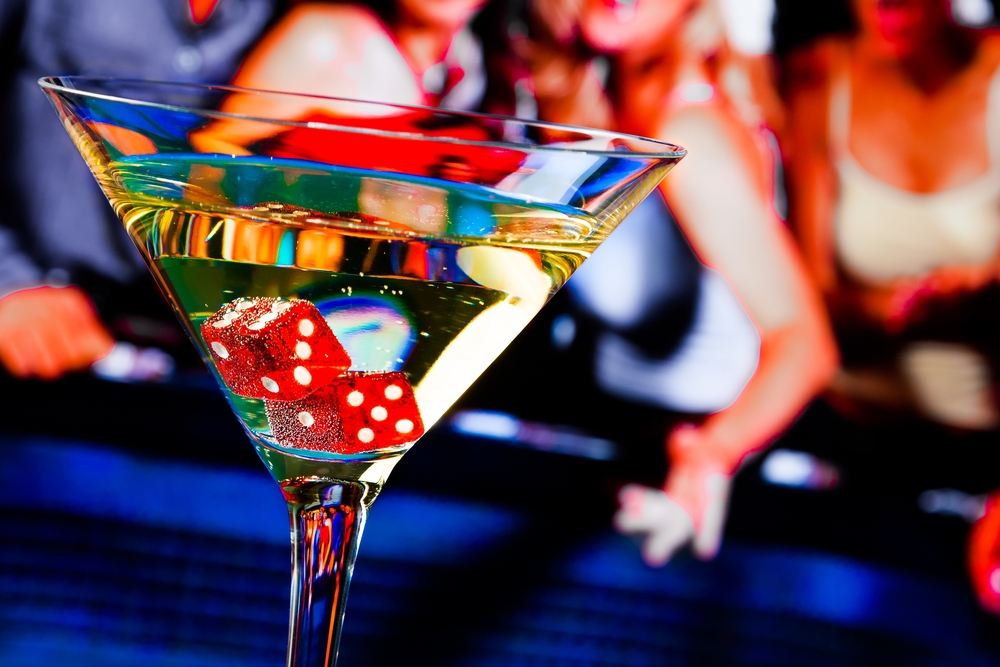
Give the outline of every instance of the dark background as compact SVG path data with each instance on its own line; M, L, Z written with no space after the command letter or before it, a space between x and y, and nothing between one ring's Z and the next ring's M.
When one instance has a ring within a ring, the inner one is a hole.
M571 299L560 294L452 412L495 409L555 430L611 440L614 455L604 460L550 450L538 438L504 442L461 433L445 418L403 459L373 511L359 559L342 645L342 665L602 666L606 665L1000 665L1000 621L980 611L966 580L964 554L968 523L954 511L921 509L921 493L948 488L969 499L1000 486L1000 446L989 436L950 437L943 452L927 429L851 430L827 405L817 401L776 447L808 453L837 472L835 485L813 488L778 485L762 476L763 455L737 476L722 553L706 564L683 553L660 571L641 564L637 543L610 530L616 491L627 481L657 484L665 470L661 439L678 415L617 402L587 381L587 322L570 350L556 350L550 336L556 316L575 313ZM289 570L287 524L277 489L258 460L207 372L178 347L179 372L161 384L117 384L82 374L51 383L0 378L0 666L282 665L286 637ZM851 29L843 3L779 0L774 39L779 56L825 32ZM107 313L150 312L149 285L135 293L106 293ZM630 438L621 439L615 423L628 422Z

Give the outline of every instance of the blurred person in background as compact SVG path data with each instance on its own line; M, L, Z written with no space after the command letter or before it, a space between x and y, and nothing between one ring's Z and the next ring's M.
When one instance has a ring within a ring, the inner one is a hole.
M1000 285L1000 34L956 25L949 0L851 0L856 29L852 34L824 39L790 56L787 69L788 124L785 132L792 220L815 280L827 302L844 362L831 387L830 401L856 424L890 423L904 429L908 456L959 454L973 450L976 432L995 433L1000 424L997 394ZM969 558L977 592L986 607L1000 612L1000 555L996 546L1000 521L987 515L973 533ZM997 511L996 500L987 504L988 515Z
M246 58L231 83L243 87L411 105L428 105L463 110L486 110L502 113L515 113L513 85L490 85L508 74L492 67L484 55L483 44L469 26L488 0L390 0L366 3L312 2L298 4L274 26ZM271 117L300 120L323 115L322 101L297 98L263 100L249 96L230 96L223 107L233 113L265 113ZM201 150L230 152L234 146L263 139L274 130L262 125L219 121L209 126L195 138ZM492 3L498 12L501 3Z
M660 565L689 540L697 556L710 559L719 549L732 477L749 455L765 447L784 430L827 383L836 366L836 350L823 310L791 237L774 208L775 160L765 133L768 122L780 123L780 108L760 61L738 54L726 40L719 6L709 0L561 0L536 0L532 10L541 27L525 55L531 64L542 119L608 128L675 142L691 151L660 188L666 201L699 258L733 289L759 335L759 361L732 400L699 423L681 423L665 437L670 468L661 490L629 485L622 490L616 524L621 531L643 536L643 557L649 564ZM725 352L710 343L705 354Z
M158 295L141 260L36 83L40 76L73 74L128 77L220 84L230 80L240 59L274 17L279 0L87 0L7 0L0 4L0 48L4 53L2 111L5 128L0 153L4 210L0 217L0 365L14 376L52 379L72 371L84 369L110 352L116 336L147 344L176 344L182 351L188 343Z

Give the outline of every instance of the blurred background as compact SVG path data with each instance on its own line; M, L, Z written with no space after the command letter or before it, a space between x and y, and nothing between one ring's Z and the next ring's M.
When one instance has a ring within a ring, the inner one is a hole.
M1000 317L1000 39L991 0L387 0L347 3L268 0L0 0L2 206L0 226L0 666L279 665L285 656L289 571L287 518L279 493L34 82L42 75L83 74L219 83L487 111L633 132L682 144L692 152L400 465L370 515L351 592L340 665L524 665L1000 665L1000 419L997 389Z

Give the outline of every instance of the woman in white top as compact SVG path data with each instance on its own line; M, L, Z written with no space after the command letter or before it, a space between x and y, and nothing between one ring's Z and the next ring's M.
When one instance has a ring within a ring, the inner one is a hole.
M964 28L952 22L948 0L853 0L858 29L854 35L825 40L792 58L789 76L789 122L786 141L793 220L815 278L825 296L839 337L845 366L833 384L835 400L858 415L912 410L933 421L960 429L985 430L1000 426L990 348L998 347L987 339L1000 333L983 329L992 311L1000 307L997 288L1000 217L1000 34Z
M948 0L852 0L858 30L850 36L824 40L791 58L788 76L789 122L785 139L793 219L810 266L828 304L837 333L844 365L832 384L831 399L847 414L863 420L913 412L954 432L988 431L1000 427L996 388L1000 338L1000 50L1000 35L991 30L973 30L955 25ZM1000 508L995 495L972 534L967 562L982 606L1000 613L998 578ZM947 430L936 434L944 442Z
M644 535L643 557L651 564L664 564L683 543L692 540L696 556L711 557L718 548L725 516L729 481L742 462L781 433L827 382L836 365L835 346L819 301L788 231L773 208L774 164L761 131L765 115L751 93L754 68L727 46L716 3L705 0L589 0L553 3L541 0L534 5L536 14L552 34L549 49L541 45L528 55L533 62L540 115L549 120L612 127L617 130L660 138L687 147L689 154L664 182L661 191L699 258L726 279L752 319L761 339L759 367L734 403L699 423L676 427L665 439L671 468L662 490L628 486L621 493L622 508L615 520L621 530ZM608 56L608 85L603 85L596 62L586 60L586 48ZM583 48L572 48L575 34L582 36Z

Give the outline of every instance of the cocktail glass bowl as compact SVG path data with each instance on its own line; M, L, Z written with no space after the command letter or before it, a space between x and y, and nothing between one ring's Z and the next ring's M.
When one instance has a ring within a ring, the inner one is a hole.
M288 666L325 667L335 663L348 586L367 511L398 459L479 376L582 263L685 153L676 146L622 134L486 115L227 87L79 77L50 77L39 82L166 297L215 376L258 453L282 489L289 508L294 550ZM184 415L159 414L150 406L150 424Z

